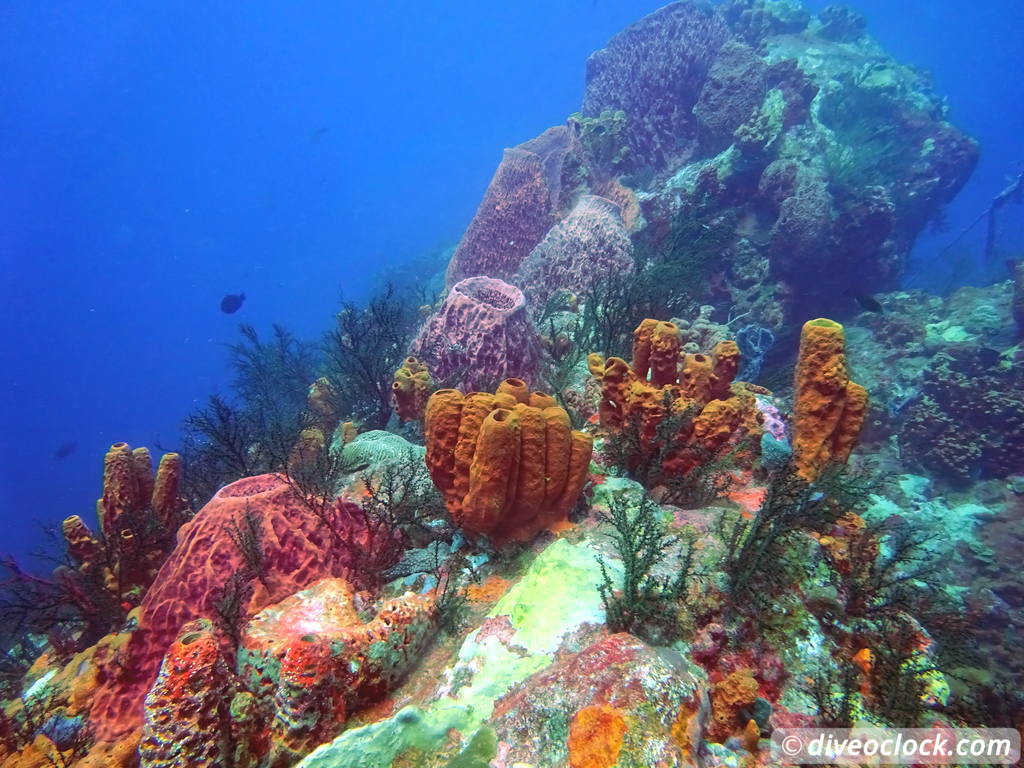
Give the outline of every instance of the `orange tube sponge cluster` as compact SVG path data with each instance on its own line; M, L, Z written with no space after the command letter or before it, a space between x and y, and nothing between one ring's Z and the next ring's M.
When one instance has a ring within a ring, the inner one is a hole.
M321 377L313 382L308 391L305 418L306 428L302 429L288 457L287 469L290 475L298 477L304 474L318 472L322 453L329 444L332 437L339 424L338 405L338 394L334 387L326 377Z
M313 425L320 430L326 436L331 436L339 424L340 418L338 410L338 393L327 377L321 377L314 381L309 389L307 397L307 410Z
M596 353L589 356L588 363L591 373L601 382L602 394L599 410L600 423L614 432L635 431L635 454L629 458L634 468L654 456L657 451L665 451L662 473L665 477L684 475L732 440L761 431L761 418L754 396L745 388L732 386L739 367L740 350L734 341L720 341L711 354L681 354L678 327L673 323L646 319L635 329L632 364L615 357L605 359ZM674 436L665 436L663 425L668 418L678 418L679 426ZM666 447L664 442L671 437L673 445Z
M592 450L591 436L572 430L567 412L549 395L530 391L521 379L508 379L500 384L495 394L468 393L447 389L433 393L426 406L425 425L427 467L455 522L468 533L489 535L496 540L526 540L557 521L566 519L586 482Z
M868 395L863 386L850 381L845 362L845 342L843 326L833 321L820 318L806 322L802 329L799 355L795 374L793 454L798 473L807 481L813 481L828 464L846 462L859 435L868 405Z
M120 601L130 596L136 600L152 580L173 542L175 532L185 519L186 503L181 495L182 471L181 457L175 453L164 454L154 477L152 458L147 448L133 449L125 443L114 443L104 457L103 493L97 504L98 533L94 533L80 516L74 514L63 521L62 530L68 553L81 574L98 573L106 586Z
M402 365L395 371L392 389L397 414L403 422L419 420L423 415L427 400L434 386L433 381L426 364L411 356L405 359Z

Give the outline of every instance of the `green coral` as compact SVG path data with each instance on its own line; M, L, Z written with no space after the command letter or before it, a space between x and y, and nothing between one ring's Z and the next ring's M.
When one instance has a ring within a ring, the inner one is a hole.
M597 117L584 117L579 111L570 116L569 125L574 128L581 146L593 165L611 172L621 171L628 159L629 151L625 137L627 122L626 112L619 110L605 110Z

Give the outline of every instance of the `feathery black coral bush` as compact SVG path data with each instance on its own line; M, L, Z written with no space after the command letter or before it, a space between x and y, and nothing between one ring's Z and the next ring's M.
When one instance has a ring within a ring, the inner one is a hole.
M658 517L660 507L646 495L634 510L626 502L613 496L609 504L609 511L598 513L598 519L612 528L606 534L623 566L623 589L617 592L605 561L598 558L603 582L598 585L609 627L613 631L626 631L642 636L659 635L674 624L676 603L684 597L695 571L694 552L694 537L689 533L669 535ZM674 549L680 549L672 575L661 576L654 572L667 560Z

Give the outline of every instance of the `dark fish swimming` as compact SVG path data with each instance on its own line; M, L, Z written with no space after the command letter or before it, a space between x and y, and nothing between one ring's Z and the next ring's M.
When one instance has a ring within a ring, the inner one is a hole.
M54 451L53 456L54 460L61 460L69 456L74 453L78 446L77 441L67 441L58 445Z
M221 311L227 314L232 314L239 310L246 298L244 293L238 294L226 294L221 301L220 306Z
M877 299L868 294L859 294L847 290L846 295L855 300L862 309L869 312L882 313L884 308Z

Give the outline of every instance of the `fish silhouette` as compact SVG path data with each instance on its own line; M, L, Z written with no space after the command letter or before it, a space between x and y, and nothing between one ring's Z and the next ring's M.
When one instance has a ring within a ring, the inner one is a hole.
M221 311L227 314L232 314L239 310L246 298L244 293L238 294L226 294L221 301L220 306Z

